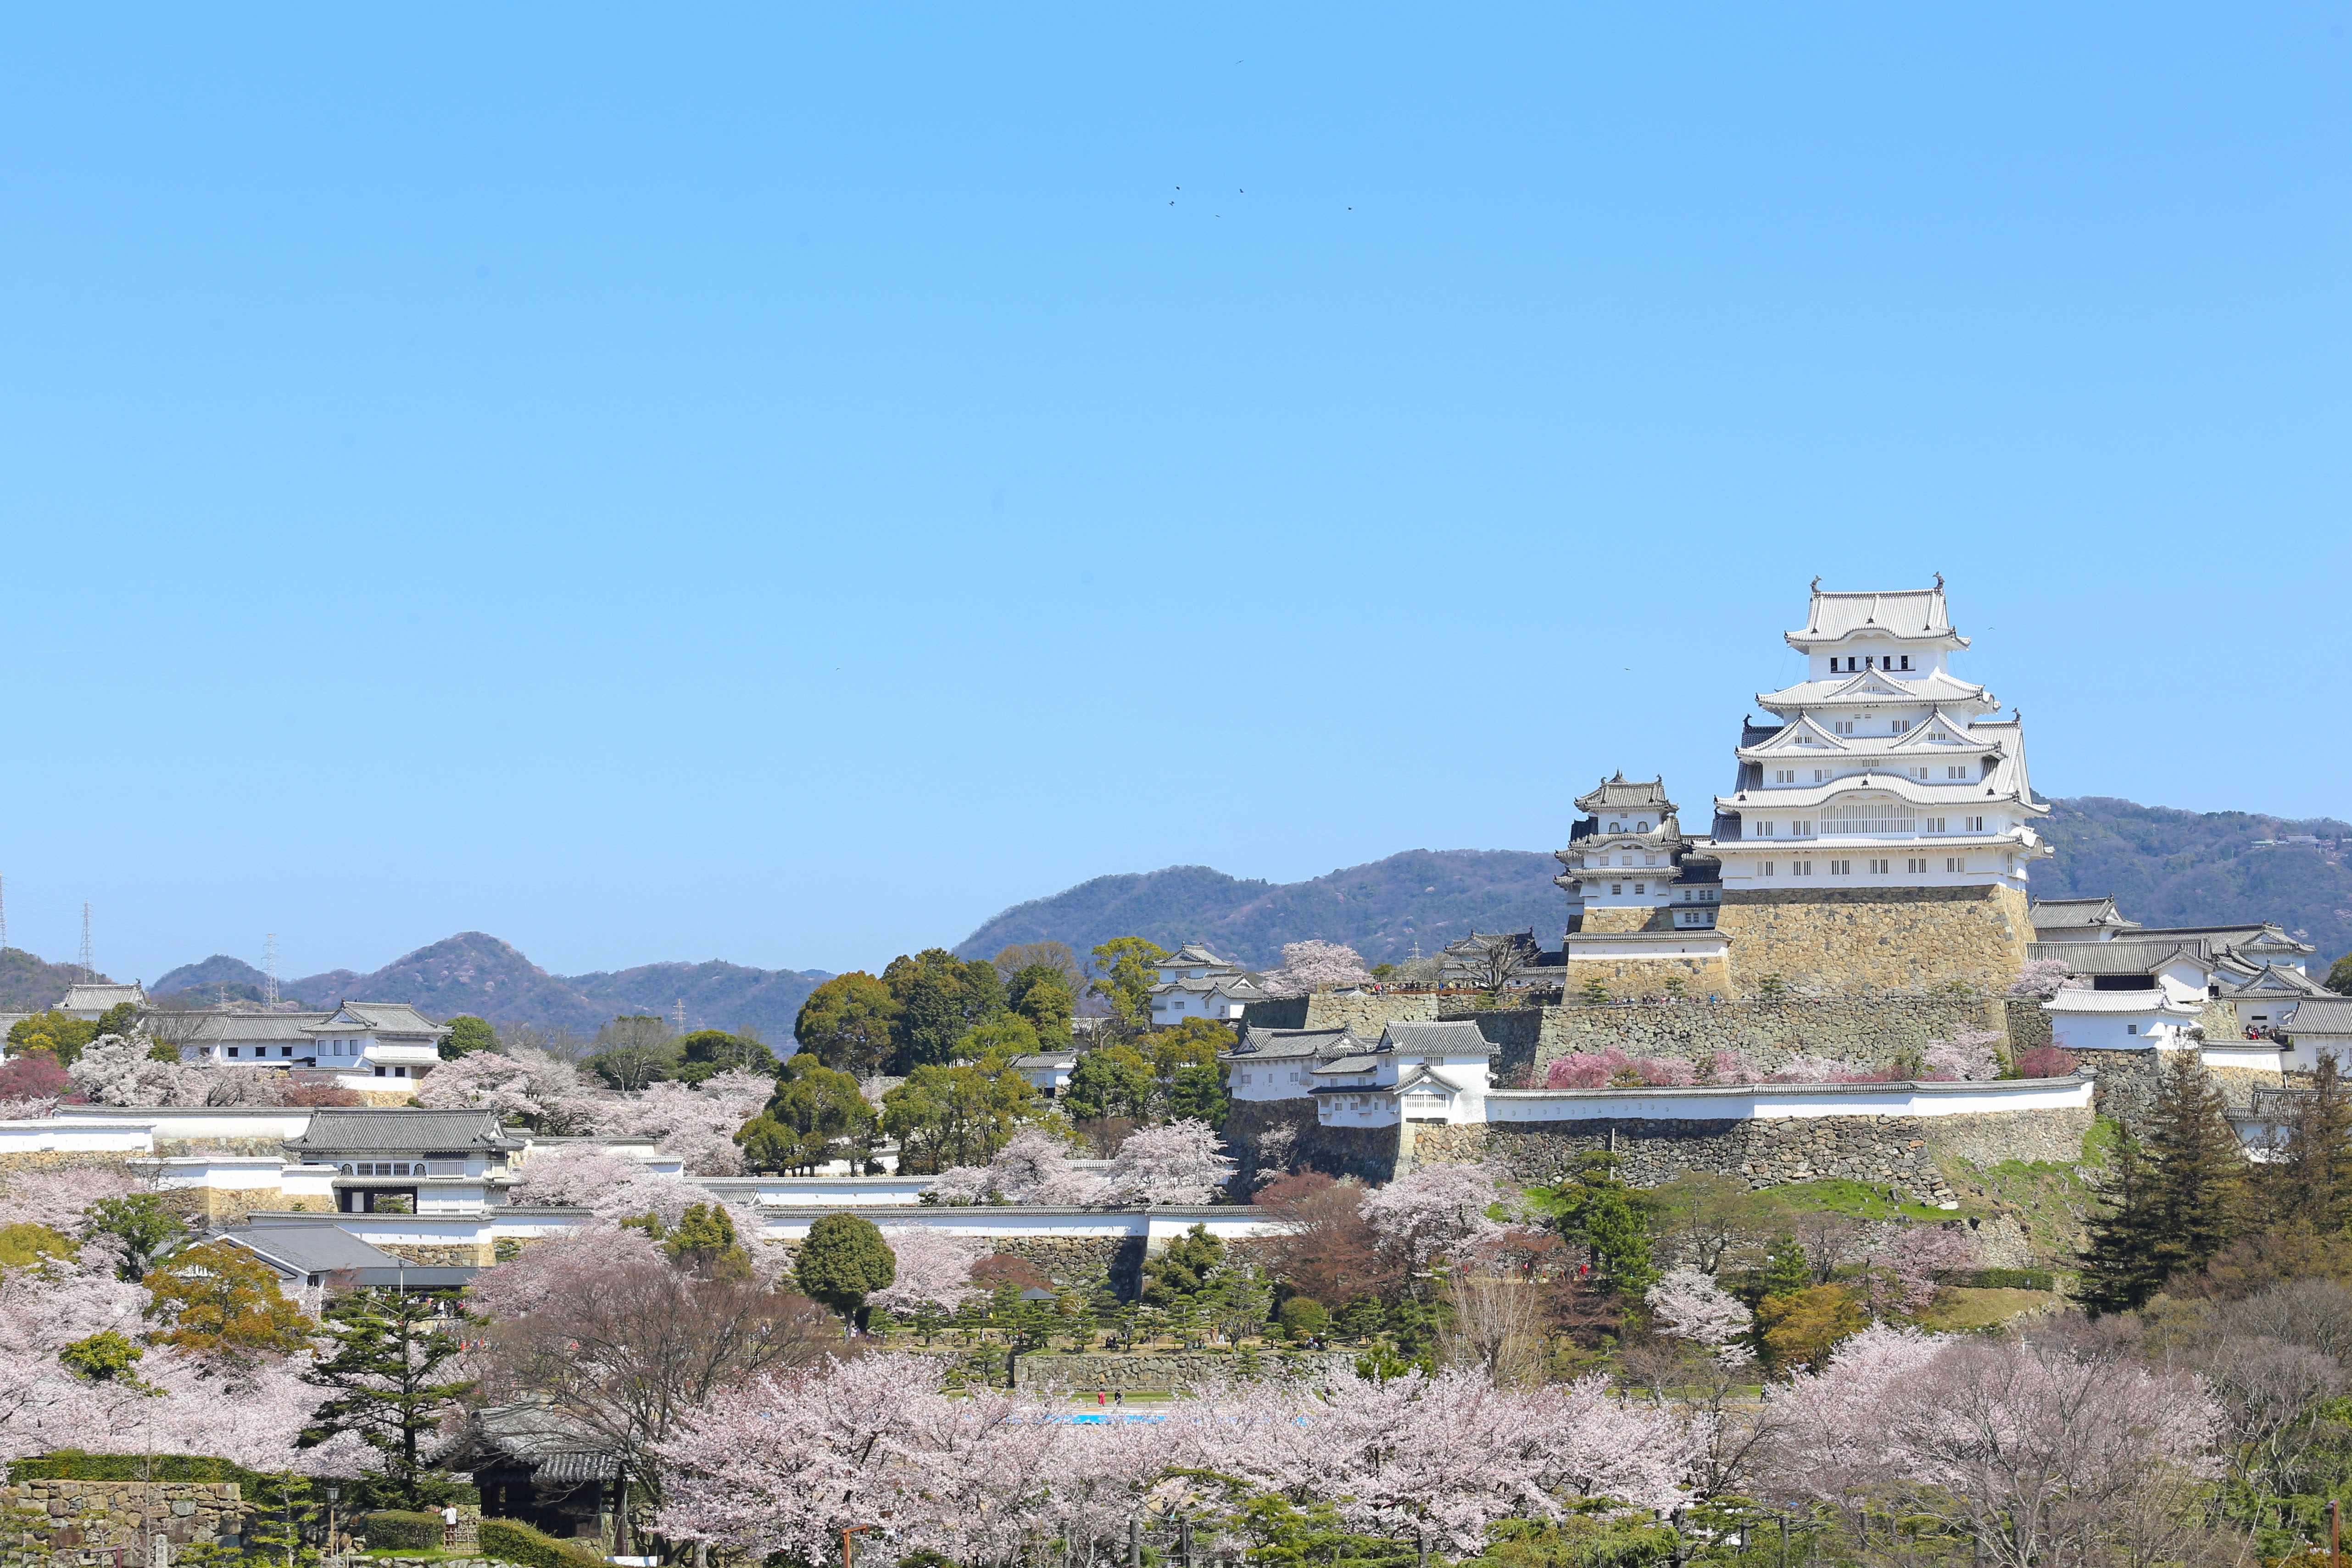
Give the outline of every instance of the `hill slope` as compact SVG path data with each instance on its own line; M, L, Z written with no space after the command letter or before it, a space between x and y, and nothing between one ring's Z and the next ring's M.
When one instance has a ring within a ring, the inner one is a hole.
M1154 872L1098 877L1055 896L1013 906L983 924L955 949L964 957L988 957L1008 943L1049 940L1066 941L1081 953L1113 936L1141 935L1168 948L1198 939L1253 967L1276 963L1285 942L1317 938L1347 943L1372 962L1401 960L1419 948L1427 954L1474 931L1535 930L1540 942L1557 947L1566 914L1566 896L1549 881L1560 868L1549 854L1504 850L1412 850L1292 885L1238 879L1204 867L1175 867Z
M0 951L0 1012L40 1012L55 1005L64 998L68 984L81 977L79 966L45 961L23 949L8 948Z
M2040 829L2057 851L2053 859L2034 866L2031 880L2035 896L2052 899L2113 894L2126 915L2148 926L2205 924L2267 919L2318 948L2309 967L2323 976L2329 963L2352 948L2352 878L2336 849L2286 846L2256 849L2255 843L2304 833L2352 848L2352 826L2333 818L2294 820L2243 812L2192 813L2102 796L2053 800L2053 812Z

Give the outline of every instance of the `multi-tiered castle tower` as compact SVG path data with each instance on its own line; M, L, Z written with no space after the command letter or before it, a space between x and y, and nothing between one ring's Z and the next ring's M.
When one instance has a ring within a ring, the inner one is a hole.
M2030 789L2021 721L2000 719L1993 694L1949 673L1948 657L1969 645L1950 625L1940 574L1932 589L1830 594L1815 580L1806 625L1785 638L1809 662L1804 680L1756 699L1774 721L1744 726L1733 793L1717 798L1714 833L1702 845L1721 865L1724 931L1735 984L1778 973L1790 988L1853 993L1965 983L1997 991L2013 979L2032 937L2025 894L2028 863L2051 853L2032 825L2049 812Z
M1992 694L1949 673L1948 657L1969 645L1950 625L1940 574L1932 589L1827 594L1815 580L1806 625L1785 638L1809 663L1803 680L1756 699L1771 721L1744 725L1732 794L1717 797L1712 835L1681 841L1668 882L1643 879L1646 920L1607 911L1592 872L1605 868L1630 883L1635 869L1613 845L1607 858L1589 829L1561 855L1580 903L1567 945L1572 983L1591 973L1621 993L1657 990L1667 975L1749 996L1768 988L1768 975L1795 994L1852 995L1962 984L1996 992L2013 980L2032 938L2025 892L2028 864L2051 853L2032 825L2050 811L2031 792L2020 720L2001 720ZM1670 909L1685 898L1718 905L1708 932L1695 910L1675 923ZM1577 802L1588 810L1611 790ZM1642 786L1664 805L1662 785Z

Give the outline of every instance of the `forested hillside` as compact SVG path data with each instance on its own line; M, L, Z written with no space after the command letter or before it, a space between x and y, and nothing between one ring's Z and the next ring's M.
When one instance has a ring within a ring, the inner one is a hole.
M2088 795L2059 800L2041 829L2057 851L2053 858L2035 865L2031 877L2034 894L2046 899L2113 894L2126 916L2153 927L2270 919L2315 946L2314 973L2352 948L2352 877L2341 859L2352 826L2334 818L2297 820L2244 812L2195 813ZM2278 842L2301 834L2322 840L2318 847Z
M1251 966L1276 963L1283 943L1312 938L1345 942L1375 963L1432 952L1473 931L1534 930L1542 942L1557 947L1566 919L1566 896L1551 883L1560 867L1549 854L1504 850L1413 850L1295 884L1239 879L1204 867L1174 867L1153 872L1098 877L1055 896L1014 906L985 923L956 949L964 957L988 957L1008 943L1059 939L1082 952L1112 936L1140 935L1169 948L1198 939Z

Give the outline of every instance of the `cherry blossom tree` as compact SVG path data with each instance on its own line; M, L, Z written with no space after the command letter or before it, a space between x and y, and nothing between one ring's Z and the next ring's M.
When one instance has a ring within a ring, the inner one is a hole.
M0 1099L0 1121L39 1120L53 1116L62 1101L61 1097L43 1095L25 1098Z
M522 1046L507 1049L476 1051L437 1066L423 1079L416 1097L429 1109L488 1109L507 1119L522 1119L540 1131L551 1134L584 1134L602 1131L613 1100L587 1080L576 1068L544 1052Z
M601 1224L552 1233L525 1245L518 1257L478 1272L467 1292L475 1308L491 1318L520 1319L567 1296L592 1290L612 1269L634 1263L663 1261L656 1243L644 1230Z
M1731 1048L1714 1051L1710 1061L1712 1081L1727 1085L1752 1085L1765 1080L1763 1071L1744 1050Z
M1998 1032L1986 1030L1960 1030L1949 1039L1930 1039L1922 1051L1927 1079L1940 1080L1990 1081L1999 1076L2001 1065L1994 1047L2002 1037Z
M1977 1266L1979 1247L1965 1229L1937 1226L1908 1226L1893 1234L1867 1252L1866 1298L1874 1314L1882 1317L1892 1311L1915 1316L1932 1300L1939 1275Z
M117 1106L163 1106L204 1105L206 1101L206 1069L152 1060L146 1040L110 1035L99 1037L85 1047L66 1070L90 1103Z
M1486 1210L1500 1199L1501 1168L1488 1165L1440 1164L1423 1168L1375 1190L1363 1202L1361 1213L1383 1245L1409 1258L1417 1268L1440 1253L1449 1253L1501 1237L1504 1227L1488 1216Z
M1314 992L1370 984L1372 978L1358 952L1345 945L1317 940L1284 944L1282 965L1260 976L1267 994L1277 997L1302 995Z
M2020 1077L2028 1079L2069 1077L2075 1073L2078 1065L2071 1053L2054 1046L2039 1046L2022 1053L2018 1058L2016 1065Z
M1013 1136L985 1166L951 1167L936 1178L926 1192L934 1201L961 1204L985 1202L999 1198L1010 1204L1062 1206L1089 1206L1110 1202L1114 1194L1101 1177L1074 1168L1066 1145L1046 1131L1032 1127Z
M1657 1318L1660 1331L1701 1346L1724 1359L1744 1363L1753 1353L1736 1342L1752 1328L1753 1316L1746 1307L1717 1287L1713 1278L1696 1269L1685 1268L1670 1271L1645 1293L1645 1300Z
M743 1170L742 1152L732 1139L744 1123L759 1115L777 1087L773 1078L745 1070L730 1070L693 1086L674 1080L656 1081L638 1093L608 1103L602 1130L607 1132L659 1138L661 1152L682 1158L689 1173L708 1175L740 1175Z
M24 1223L37 1224L71 1236L78 1230L89 1205L100 1200L123 1196L137 1189L137 1182L117 1171L67 1169L22 1171L11 1176L0 1193L0 1226Z
M1233 1176L1237 1162L1225 1155L1217 1131L1203 1121L1188 1119L1133 1132L1123 1142L1102 1180L1116 1202L1135 1205L1197 1205L1209 1203Z
M1596 1088L1638 1084L1652 1086L1685 1086L1695 1081L1696 1072L1689 1062L1672 1058L1632 1058L1612 1047L1598 1053L1570 1052L1552 1061L1547 1071L1543 1086L1548 1089Z
M2047 1001L2062 989L2080 988L2084 983L2073 973L2063 960L2048 958L2031 959L2021 967L2018 978L2008 989L2011 995L2039 997Z
M972 1267L992 1250L989 1243L980 1238L956 1236L930 1226L884 1227L880 1233L896 1258L896 1268L891 1284L865 1297L866 1305L894 1311L912 1311L927 1303L950 1313L968 1300L985 1293L971 1281Z

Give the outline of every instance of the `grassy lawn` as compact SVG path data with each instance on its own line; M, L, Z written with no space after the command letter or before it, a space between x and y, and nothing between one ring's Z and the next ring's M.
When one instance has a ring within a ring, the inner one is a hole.
M1955 1212L1919 1203L1889 1199L1886 1189L1847 1179L1823 1179L1766 1189L1767 1197L1786 1201L1791 1207L1805 1210L1824 1209L1863 1220L1885 1220L1902 1216L1940 1222L1956 1218Z
M2065 1305L2061 1293L2015 1289L1945 1288L1938 1289L1927 1313L1921 1319L1922 1326L1933 1331L1967 1331L1991 1327L2025 1312Z

